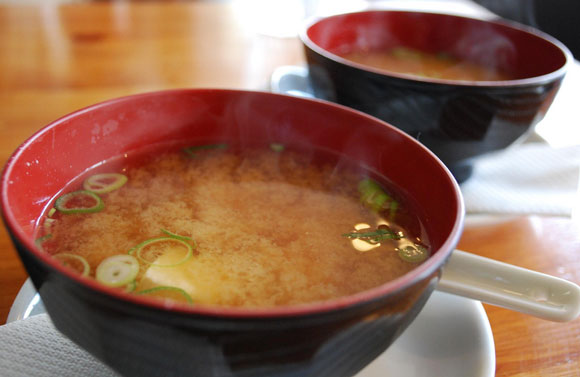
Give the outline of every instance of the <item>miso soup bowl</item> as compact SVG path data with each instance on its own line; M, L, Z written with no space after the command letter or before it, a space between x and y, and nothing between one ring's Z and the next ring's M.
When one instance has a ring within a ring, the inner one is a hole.
M351 376L383 352L415 318L436 286L462 230L464 209L458 185L446 167L426 148L405 133L369 115L327 102L268 93L225 90L200 89L157 92L116 99L89 107L66 116L41 129L17 149L4 168L1 183L2 217L16 248L56 328L83 348L125 376ZM177 140L194 143L223 142L256 144L281 143L292 146L324 148L355 160L384 175L406 196L417 204L432 247L432 257L405 275L370 290L328 301L297 306L250 309L177 304L129 294L105 286L63 267L35 245L35 228L40 217L65 185L87 169L115 156L132 153L153 144Z
M477 157L509 146L525 137L543 117L551 104L573 59L568 49L561 43L547 34L525 26L499 19L485 20L445 14L410 11L370 10L313 19L306 24L300 35L309 69L309 77L315 96L333 101L368 113L392 124L423 143L445 163L460 183L469 178ZM442 53L489 68L502 70L510 74L510 79L501 81L466 81L431 78L392 72L346 60L341 55L355 51L385 51L397 47L404 47L434 54Z

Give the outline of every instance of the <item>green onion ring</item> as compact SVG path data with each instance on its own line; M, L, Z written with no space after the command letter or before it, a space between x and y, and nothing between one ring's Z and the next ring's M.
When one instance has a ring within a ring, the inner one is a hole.
M135 291L137 284L136 280L134 280L130 282L125 286L125 292L130 293Z
M193 304L193 300L189 294L182 289L177 287L169 286L158 286L153 288L147 289L140 291L134 293L138 295L143 295L150 294L165 290L172 291L179 293L184 297L189 304Z
M117 173L103 173L99 174L96 174L89 177L83 182L83 188L88 191L98 194L102 194L111 192L121 187L126 183L128 179L125 175ZM112 182L107 183L110 179Z
M56 199L55 204L55 208L60 212L64 214L91 213L100 212L104 207L104 203L100 197L96 194L90 191L86 190L80 190L65 194ZM79 196L87 196L96 201L95 205L91 207L79 207L67 208L66 203L71 200Z
M398 248L398 253L399 257L405 261L412 263L418 263L424 261L429 255L428 251L424 246L413 244L415 245L408 245Z
M38 248L42 250L43 248L42 244L52 238L52 234L47 234L43 236L38 238L35 240L35 244Z
M129 251L130 255L131 254L135 253L136 257L143 262L153 266L162 267L173 267L181 264L185 262L191 258L193 254L193 247L189 243L182 239L172 236L170 237L163 237L153 238L145 241L141 243L134 248ZM142 254L144 248L154 243L163 242L177 242L185 246L187 250L187 252L183 259L176 263L170 264L161 264L152 262L146 259Z
M179 235L165 229L161 229L161 232L165 233L167 235L172 238L178 239L184 241L188 241L192 243L192 247L194 250L197 246L196 242L190 237Z
M78 270L72 266L70 262L72 261L76 261L81 263L83 268L80 272L82 276L88 276L90 272L90 265L84 257L78 255L66 253L60 253L52 256L61 262L65 266L70 267L76 270Z
M134 281L139 271L139 263L137 259L130 255L123 254L121 255L114 255L104 259L99 265L96 270L95 276L98 281L106 285L113 287L118 287L125 286Z

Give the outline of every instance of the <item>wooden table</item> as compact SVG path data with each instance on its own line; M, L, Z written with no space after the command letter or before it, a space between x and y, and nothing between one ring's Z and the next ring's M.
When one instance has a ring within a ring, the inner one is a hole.
M48 4L41 1L38 5L0 5L0 163L4 164L15 148L34 132L52 120L80 108L109 98L146 91L182 87L205 87L267 89L269 76L280 65L304 64L300 42L295 38L278 38L255 32L256 20L250 20L247 12L240 11L235 3L222 2L176 2L154 3L102 2L61 5ZM509 218L489 224L468 225L459 245L461 249L557 276L580 283L580 221L567 218L530 216ZM485 306L493 331L497 356L497 376L580 376L580 319L567 323L553 323L495 307ZM27 277L6 232L3 228L0 232L0 323L4 323L14 298Z

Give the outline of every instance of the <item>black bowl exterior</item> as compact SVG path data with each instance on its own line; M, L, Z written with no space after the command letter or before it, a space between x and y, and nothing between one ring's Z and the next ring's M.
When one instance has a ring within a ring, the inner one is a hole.
M505 148L532 131L548 109L572 60L572 55L564 45L545 33L519 24L499 19L487 20L437 13L379 10L370 10L331 16L309 21L301 33L312 86L317 96L363 111L390 123L418 140L434 152L450 169L460 183L469 177L473 160L480 155ZM474 81L414 76L363 65L343 58L343 54L354 51L386 51L399 45L430 53L447 53L460 59L504 72L509 73L509 79L494 81Z
M194 376L198 377L221 376L251 377L260 376L288 376L345 377L354 375L382 353L404 330L418 314L433 290L439 277L439 270L412 286L395 294L341 310L300 317L274 318L247 318L243 320L224 317L196 316L133 304L91 289L61 274L42 263L15 240L15 244L22 260L33 281L56 328L81 347L124 376Z
M529 134L543 117L560 87L563 75L556 79L531 85L509 86L472 86L447 84L410 80L363 70L330 59L304 45L312 88L316 96L359 110L384 120L406 132L432 150L448 167L459 183L465 181L471 174L474 158L486 153L503 149Z

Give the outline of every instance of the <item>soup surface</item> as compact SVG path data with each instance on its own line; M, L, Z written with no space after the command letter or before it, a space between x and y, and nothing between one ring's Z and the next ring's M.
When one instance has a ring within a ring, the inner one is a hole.
M495 69L463 60L458 59L448 54L442 53L437 54L429 53L405 47L398 47L384 51L355 51L340 55L345 59L368 66L388 71L424 77L453 80L472 81L490 81L507 80L511 79L510 75Z
M69 185L39 226L39 245L66 265L105 284L137 294L147 294L175 300L222 306L267 307L308 303L348 295L375 287L406 273L428 256L428 246L421 225L405 203L374 180L368 179L368 172L347 162L331 163L317 155L293 151L280 145L255 149L239 149L223 144L162 151L131 161L119 158L104 165Z

